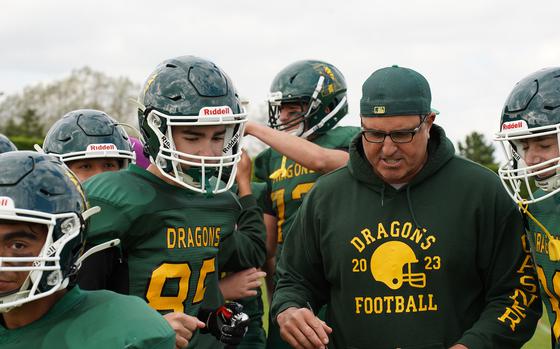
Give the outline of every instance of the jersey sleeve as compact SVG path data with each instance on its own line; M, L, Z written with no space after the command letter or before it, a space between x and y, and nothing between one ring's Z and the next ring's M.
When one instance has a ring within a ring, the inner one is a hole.
M265 241L266 235L266 231L263 220L262 211L253 195L248 195L238 199L241 207L237 219L236 229L230 234L226 235L220 243L220 248L218 254L218 263L221 272L239 271L245 269L253 267L261 267L264 263L266 256L266 246Z
M97 206L102 210L91 217L87 223L86 236L86 249L91 248L101 243L117 238L121 241L118 246L98 252L88 257L82 264L77 277L77 282L84 290L96 290L105 289L124 294L128 294L128 268L122 247L128 243L126 233L130 227L131 221L123 210L116 205L103 198L104 192L96 182L88 181L84 186L91 207Z
M272 319L276 319L277 315L289 307L306 307L308 302L315 309L319 309L329 297L325 292L329 287L324 275L321 255L319 238L320 230L315 218L315 202L312 190L297 212L296 216L289 233L284 241L284 247L276 270L278 281L271 307Z
M254 196L258 198L258 202L264 213L275 216L276 215L273 209L270 195L272 190L271 189L271 181L269 177L271 173L270 172L269 168L271 151L268 149L259 154L254 161L254 174L257 183L264 183L265 187L258 190L263 190Z
M119 238L121 240L121 244L126 244L127 240L126 232L130 229L131 220L123 210L115 205L102 199L93 197L88 200L92 206L97 206L101 208L101 211L97 214L91 217L88 225L87 234L88 241L91 243L98 243L107 241L111 239Z

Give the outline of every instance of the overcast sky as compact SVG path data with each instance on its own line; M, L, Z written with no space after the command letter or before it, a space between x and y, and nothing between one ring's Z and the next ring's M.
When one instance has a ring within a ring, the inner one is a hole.
M86 65L114 76L123 75L141 83L161 60L190 53L213 60L229 74L241 94L255 104L265 100L271 82L276 73L291 62L302 59L320 59L332 63L342 71L348 81L350 113L341 123L359 125L359 103L362 83L374 70L394 64L412 68L422 73L432 86L433 105L442 112L437 120L455 143L475 129L489 137L496 131L503 102L516 82L526 75L541 68L560 64L560 1L450 0L394 1L330 1L283 0L271 2L266 0L200 1L104 1L42 1L17 0L3 3L0 14L0 91L6 94L15 93L27 85L65 77L72 70Z

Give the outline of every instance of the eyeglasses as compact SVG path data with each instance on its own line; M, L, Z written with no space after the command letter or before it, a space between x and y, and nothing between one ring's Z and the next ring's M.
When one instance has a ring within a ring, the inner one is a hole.
M386 137L389 136L393 142L398 144L409 143L411 142L416 134L419 130L426 119L427 115L424 115L416 128L408 130L403 130L388 132L370 129L365 129L362 127L361 133L367 142L372 143L383 143Z

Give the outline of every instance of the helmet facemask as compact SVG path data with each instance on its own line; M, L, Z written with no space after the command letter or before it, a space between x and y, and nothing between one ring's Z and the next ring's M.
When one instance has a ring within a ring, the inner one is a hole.
M495 140L499 141L503 152L506 158L506 162L500 166L498 173L508 193L514 201L528 204L540 201L552 196L560 191L560 156L540 162L538 164L529 166L525 161L525 151L523 150L522 141L552 135L556 136L558 151L560 155L560 124L553 125L537 127L519 132L508 132L503 131L497 134ZM538 197L534 197L532 183L537 187L543 190L545 194ZM552 170L552 174L545 175Z
M3 207L0 211L0 220L6 220L18 222L41 224L47 227L45 242L39 254L32 257L0 257L0 272L29 272L27 278L20 288L6 294L0 294L0 312L7 312L16 307L35 300L46 297L68 286L71 276L77 271L73 268L75 260L67 257L77 255L76 251L68 251L76 246L74 239L81 239L81 232L84 228L84 219L75 213L52 214L36 211ZM78 246L83 248L83 242L79 241ZM3 197L2 200L10 201L10 198Z
M168 115L154 109L146 110L146 125L157 139L160 146L154 159L151 155L151 161L160 171L163 175L181 186L193 191L201 193L214 194L224 192L230 189L234 183L237 164L241 157L242 141L247 115L244 110L235 115L227 105L219 107L207 107L200 110L199 115L181 116ZM195 127L200 126L216 126L225 125L225 131L221 154L213 156L206 156L187 153L177 149L173 135L173 128L183 126Z
M321 97L331 92L324 90L329 88L330 85L324 85L325 79L321 74L318 79L314 90L310 97L284 97L282 91L275 91L270 93L268 101L269 109L269 126L280 131L284 131L291 128L296 124L300 125L293 134L303 138L307 138L325 125L325 124L339 113L341 109L347 105L345 93L340 100L334 97L329 105L325 105ZM286 103L300 104L302 113L285 123L279 123L281 106ZM313 126L310 120L312 119L318 119ZM323 113L327 114L322 117L319 115Z
M269 126L280 131L284 131L292 134L296 136L301 136L305 128L305 121L312 109L308 108L309 102L309 98L282 98L282 94L281 90L276 92L270 93L268 101L269 111ZM300 112L285 123L280 123L280 117L282 106L282 104L291 104L298 105L301 112ZM297 125L297 128L293 129L292 128Z

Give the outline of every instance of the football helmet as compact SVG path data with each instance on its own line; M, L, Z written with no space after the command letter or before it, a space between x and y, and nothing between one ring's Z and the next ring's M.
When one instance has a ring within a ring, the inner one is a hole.
M506 162L500 166L498 172L503 184L511 197L517 202L522 202L527 204L543 200L557 193L560 189L560 157L554 158L529 167L524 160L524 149L520 142L533 138L550 135L555 135L560 147L560 67L554 67L540 70L526 77L516 84L506 101L502 112L500 124L501 131L496 134L495 140L499 141L506 158ZM530 185L532 181L546 193L537 197L533 193ZM553 171L553 175L542 178L541 174Z
M241 157L241 144L247 115L230 78L217 66L208 60L192 56L182 56L162 62L147 79L138 99L138 118L146 149L150 156L152 163L156 165L163 175L178 184L193 191L207 194L225 192L231 187L235 179L236 165ZM189 126L214 126L224 124L225 130L222 153L216 156L206 156L184 152L176 148L172 133L172 127ZM210 177L216 177L217 181L210 182Z
M9 138L2 134L0 134L0 153L3 153L11 151L17 151L17 147L11 142Z
M135 157L130 143L128 134L118 122L102 111L89 109L70 111L54 124L49 130L45 138L43 145L43 151L46 153L59 156L63 162L94 158L115 158L122 161L121 169L127 167L129 162L134 161Z
M346 93L347 89L345 78L339 70L329 63L313 60L303 60L291 64L278 73L272 83L268 100L269 110L269 126L282 131L299 124L296 135L306 138L313 134L322 134L333 128L348 112L348 106ZM295 103L300 105L302 110L299 115L287 122L281 123L279 119L282 103Z
M0 256L0 272L29 272L26 280L19 289L4 294L0 293L0 312L6 312L17 306L45 297L68 286L71 276L77 271L76 264L84 246L83 232L86 220L93 210L86 210L87 204L83 191L76 177L57 157L30 151L19 151L0 154L0 167L2 171L0 178L0 220L44 224L48 229L45 242L38 256L26 257Z
M418 263L415 253L406 243L399 241L391 241L383 244L376 249L372 255L370 268L373 278L377 281L383 283L393 290L399 289L404 283L408 283L411 287L422 288L426 286L426 277L425 273L412 273L412 264Z

